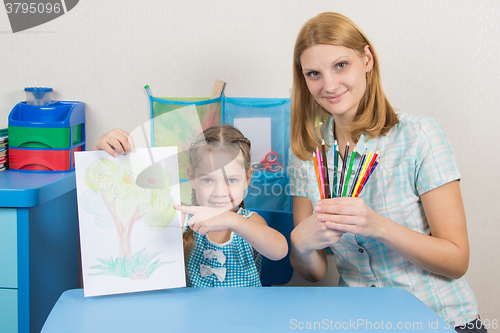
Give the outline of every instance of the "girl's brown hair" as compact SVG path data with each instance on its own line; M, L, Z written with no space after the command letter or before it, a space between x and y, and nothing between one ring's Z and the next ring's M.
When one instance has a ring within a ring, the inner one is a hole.
M227 125L221 126L213 126L208 128L198 137L196 141L192 143L189 152L189 157L190 165L194 176L194 170L204 154L222 152L228 153L233 157L237 156L241 151L245 170L247 176L250 169L250 164L251 158L250 153L251 143L239 130L232 126ZM183 235L184 253L185 263L187 263L190 253L194 245L193 229L188 229ZM192 192L192 205L199 206L196 197L196 191L193 187ZM238 207L244 208L244 201L242 201ZM205 147L208 149L199 149Z
M307 22L302 28L297 38L294 50L293 79L293 84L291 102L291 147L294 154L302 160L310 160L312 151L321 144L322 133L315 125L317 121L326 122L332 115L318 105L308 89L302 70L300 58L303 52L314 45L327 44L346 47L352 49L361 56L365 55L364 46L368 45L373 56L373 69L367 73L367 87L358 107L356 115L350 129L352 136L356 143L362 133L366 133L368 138L384 135L395 125L399 122L397 116L385 95L382 88L378 58L372 45L367 38L351 20L340 14L331 12L327 12L318 15Z

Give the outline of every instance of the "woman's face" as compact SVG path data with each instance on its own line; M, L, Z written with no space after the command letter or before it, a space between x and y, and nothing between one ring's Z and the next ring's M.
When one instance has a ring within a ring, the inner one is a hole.
M356 113L360 101L366 89L366 73L372 69L373 63L373 57L367 44L365 47L365 54L361 56L353 50L347 47L324 44L318 44L307 49L302 53L300 58L303 74L309 90L319 105L334 116L352 121Z

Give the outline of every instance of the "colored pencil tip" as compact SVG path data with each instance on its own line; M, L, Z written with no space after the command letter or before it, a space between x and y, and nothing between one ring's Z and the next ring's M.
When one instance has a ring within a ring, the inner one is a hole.
M323 138L322 143L322 145L325 145L325 142Z

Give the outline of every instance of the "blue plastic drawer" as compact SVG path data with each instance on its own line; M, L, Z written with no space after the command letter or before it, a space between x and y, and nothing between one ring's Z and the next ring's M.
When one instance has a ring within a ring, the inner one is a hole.
M18 103L13 109L9 115L9 126L28 127L40 127L44 128L65 127L72 127L85 122L85 108L83 102L58 101L50 103L45 106L39 106L29 105L24 102Z
M18 288L17 261L17 208L0 208L0 284L0 288Z

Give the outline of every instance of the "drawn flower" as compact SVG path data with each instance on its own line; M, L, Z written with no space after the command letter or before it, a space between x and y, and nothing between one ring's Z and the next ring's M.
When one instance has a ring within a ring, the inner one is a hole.
M148 276L145 270L139 270L141 271L136 271L131 273L130 279L135 280L145 280L149 277Z

